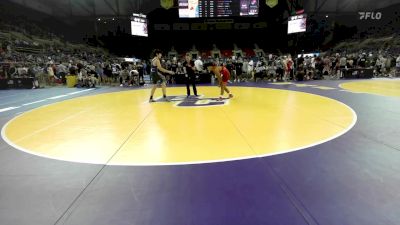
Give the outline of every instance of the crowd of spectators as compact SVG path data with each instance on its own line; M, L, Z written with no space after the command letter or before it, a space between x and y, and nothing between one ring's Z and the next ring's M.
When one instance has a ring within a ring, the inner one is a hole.
M259 57L224 57L219 59L205 58L198 57L195 64L204 66L197 69L198 73L207 73L207 65L216 61L221 65L226 66L231 73L231 82L256 81L264 80L269 82L288 81L298 81L328 79L339 79L344 78L346 73L356 69L361 69L370 70L373 77L394 77L399 75L400 65L400 52L396 52L384 50L378 50L367 52L364 50L358 50L358 52L347 53L347 52L304 54L293 57L289 54L284 54L280 55L270 54ZM174 77L178 76L183 74L183 58L175 58L167 59L162 61L163 66L169 70L174 71L176 75L166 75L168 82L174 83Z
M11 32L9 26L0 23L0 79L9 79L11 83L14 78L31 78L33 88L45 85L66 84L68 75L76 76L78 81L77 86L82 87L94 87L99 84L127 86L141 85L145 84L144 75L149 73L149 60L138 60L128 62L123 59L111 55L105 50L84 45L76 45L68 43L50 33L41 32L41 38L27 34L25 27L22 32L16 28ZM375 77L392 77L397 76L400 69L400 51L396 43L400 43L400 39L396 37L382 40L390 40L389 45L386 41L382 48L378 48L383 41L379 40L369 40L367 44L359 46L364 48L357 48L357 44L351 45L340 44L330 52L310 54L301 54L295 57L288 54L267 54L249 57L243 56L226 56L216 59L210 56L201 58L196 56L195 62L197 77L208 74L207 66L214 62L226 66L231 73L231 82L257 81L264 80L271 82L288 81L297 81L332 78L340 79L344 77L346 71L354 69L367 69L372 70ZM185 52L179 57L163 58L162 63L166 69L174 71L176 75L166 75L168 83L175 83L179 78L185 76L183 66Z
M109 54L103 49L91 47L83 44L78 45L65 42L51 35L40 37L26 35L15 30L11 31L7 29L0 29L0 79L7 79L12 85L13 79L24 78L31 78L33 83L32 87L35 88L46 85L65 84L67 75L77 76L78 80L78 86L83 86L92 87L102 82L107 83L111 83L119 77L119 72L124 69L121 66L123 60ZM4 24L0 27L4 28Z

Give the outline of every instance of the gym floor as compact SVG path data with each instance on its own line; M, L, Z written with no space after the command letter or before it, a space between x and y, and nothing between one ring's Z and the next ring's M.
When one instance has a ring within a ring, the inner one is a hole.
M35 224L123 225L127 224L157 225L288 224L313 224L362 225L398 224L400 220L400 141L400 79L374 79L364 80L317 81L287 83L244 83L228 86L234 95L232 99L217 100L219 89L213 86L198 86L199 97L186 98L186 87L167 87L168 102L160 98L161 90L156 91L157 103L148 103L149 88L129 88L105 87L94 89L55 88L32 90L0 90L0 123L2 127L0 145L0 224L15 225Z

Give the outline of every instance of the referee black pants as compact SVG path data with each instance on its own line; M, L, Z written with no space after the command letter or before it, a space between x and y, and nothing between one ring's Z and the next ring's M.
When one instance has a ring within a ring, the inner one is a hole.
M195 95L197 96L196 81L196 77L194 76L188 76L186 79L187 95L188 96L190 96L190 85L192 85L194 94Z

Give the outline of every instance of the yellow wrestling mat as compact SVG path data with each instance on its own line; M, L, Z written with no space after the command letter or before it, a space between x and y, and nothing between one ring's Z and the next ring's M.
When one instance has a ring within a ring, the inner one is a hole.
M396 97L400 97L400 80L396 79L398 80L376 80L360 81L344 83L339 86L342 88L351 91L355 92L372 94L386 96Z
M351 108L335 100L320 96L306 93L266 88L230 87L235 97L229 100L219 101L208 96L218 96L218 87L198 87L201 99L189 99L175 97L186 93L186 87L167 88L167 92L173 102L163 102L147 103L150 89L144 89L104 94L77 98L38 108L18 116L5 125L2 130L2 136L11 145L20 150L40 156L67 161L115 165L145 165L190 164L234 160L266 156L298 150L328 141L343 134L353 127L356 121L356 115ZM156 95L162 92L158 88Z

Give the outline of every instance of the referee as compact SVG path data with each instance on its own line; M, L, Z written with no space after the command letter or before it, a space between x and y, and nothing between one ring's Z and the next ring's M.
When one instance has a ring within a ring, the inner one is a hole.
M190 55L188 54L186 54L185 59L185 61L183 65L184 71L186 78L187 96L188 99L190 96L190 85L192 85L194 94L195 96L199 96L197 94L196 83L195 66Z

